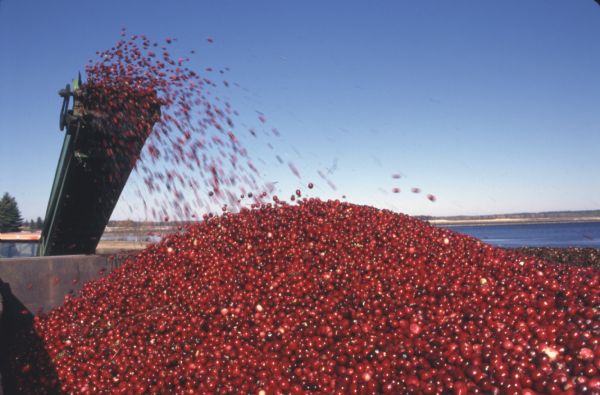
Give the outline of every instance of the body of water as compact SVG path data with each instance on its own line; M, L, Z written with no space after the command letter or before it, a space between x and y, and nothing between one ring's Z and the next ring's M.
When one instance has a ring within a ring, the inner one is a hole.
M587 247L600 248L600 222L583 222L577 223L537 224L516 224L477 226L445 226L445 228L461 233L476 237L484 242L495 246L506 247Z

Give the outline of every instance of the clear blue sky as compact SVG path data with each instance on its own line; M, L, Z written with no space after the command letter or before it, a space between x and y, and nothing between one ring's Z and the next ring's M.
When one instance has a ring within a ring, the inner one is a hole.
M259 109L284 134L277 149L296 163L303 175L302 182L318 182L315 194L325 198L347 195L350 201L416 214L441 215L589 209L600 209L600 8L593 0L465 1L161 1L50 1L0 0L0 193L7 191L16 197L25 219L44 215L63 136L57 126L61 101L57 93L97 51L112 46L119 38L119 30L125 26L130 33L145 33L155 40L177 36L179 48L197 50L197 66L230 67L229 81L240 83L226 93L250 124ZM287 171L271 166L274 161L263 148L249 146L249 150L266 157L261 169L267 177L277 181L287 196L300 182ZM336 161L338 166L333 175L339 191L332 192L316 175L316 168L329 167ZM414 185L439 197L435 204L407 191ZM130 215L121 202L113 217L124 218ZM396 182L390 175L398 171L406 176ZM403 189L401 194L389 193L395 185ZM216 41L211 46L205 39L210 36Z

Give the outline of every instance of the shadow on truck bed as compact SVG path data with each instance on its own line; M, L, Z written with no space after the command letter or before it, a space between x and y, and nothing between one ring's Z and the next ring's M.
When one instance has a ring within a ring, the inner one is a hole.
M2 378L2 385L5 395L14 394L60 394L57 375L51 360L44 347L42 339L37 335L34 329L33 315L14 295L11 290L10 285L0 280L0 293L2 297L3 305L0 324L0 374Z

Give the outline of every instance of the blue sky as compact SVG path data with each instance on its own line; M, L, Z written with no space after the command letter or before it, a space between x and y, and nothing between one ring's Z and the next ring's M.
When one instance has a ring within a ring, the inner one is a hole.
M318 185L312 194L325 198L347 195L349 201L415 214L438 215L502 213L529 211L599 209L600 201L600 7L593 1L540 0L493 2L469 1L215 1L103 1L99 2L2 0L0 4L0 193L7 191L16 197L25 219L44 215L63 136L57 125L61 101L57 93L98 51L116 44L121 27L157 40L177 36L180 50L196 49L196 66L231 67L228 79L241 85L225 92L249 123L255 122L258 109L283 133L276 150L296 163L304 177L300 181L278 166L263 147L247 147L258 157L266 158L260 168L267 179L277 180L284 196L311 180ZM315 169L333 166L337 192L320 181ZM132 191L129 185L113 218L132 217L127 208ZM435 203L407 191L415 185L439 198ZM396 182L390 175L399 172L405 176ZM401 194L390 193L395 186L402 188ZM214 37L214 45L207 44L206 37Z

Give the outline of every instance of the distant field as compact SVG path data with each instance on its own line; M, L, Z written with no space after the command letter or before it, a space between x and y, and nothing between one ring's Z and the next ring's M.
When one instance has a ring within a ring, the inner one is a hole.
M121 240L112 240L110 241L100 241L96 249L96 254L110 254L122 251L135 251L144 249L150 242L131 241Z

